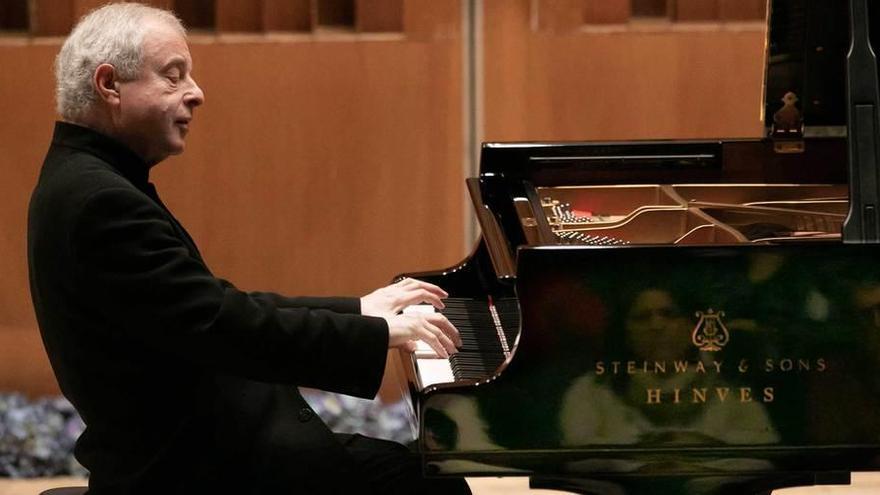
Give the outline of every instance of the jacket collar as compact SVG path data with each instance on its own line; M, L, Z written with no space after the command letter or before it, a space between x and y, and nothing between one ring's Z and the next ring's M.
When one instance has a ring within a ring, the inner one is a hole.
M112 166L137 187L142 188L148 183L150 166L136 153L118 141L90 128L71 123L58 121L55 125L53 140L53 144L85 151L100 158Z

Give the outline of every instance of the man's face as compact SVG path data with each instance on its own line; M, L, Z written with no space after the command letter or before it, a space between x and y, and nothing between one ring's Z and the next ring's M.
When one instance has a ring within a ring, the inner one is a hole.
M626 325L628 341L635 354L640 357L660 360L681 359L686 353L690 345L690 330L688 326L688 321L684 316L668 291L660 289L647 289L640 292L633 302L627 316Z
M135 80L120 82L118 89L120 96L118 113L114 119L119 138L149 163L156 164L170 155L182 153L184 142L195 107L203 103L204 94L191 76L192 61L185 38L171 26L161 22L152 21L143 43L144 57L140 72Z

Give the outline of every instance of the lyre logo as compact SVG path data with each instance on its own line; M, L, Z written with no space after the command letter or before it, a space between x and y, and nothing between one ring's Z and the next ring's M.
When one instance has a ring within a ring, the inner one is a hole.
M714 352L720 350L729 342L730 336L728 331L721 320L724 316L724 312L720 311L716 312L710 308L705 312L697 310L696 315L699 319L692 333L692 343L702 351Z

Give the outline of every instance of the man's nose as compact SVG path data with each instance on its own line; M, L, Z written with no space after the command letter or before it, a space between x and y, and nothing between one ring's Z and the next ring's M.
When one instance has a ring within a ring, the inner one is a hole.
M204 92L202 90L198 85L194 79L190 78L191 84L190 90L186 93L185 98L185 102L188 106L195 107L199 106L203 104L205 100Z

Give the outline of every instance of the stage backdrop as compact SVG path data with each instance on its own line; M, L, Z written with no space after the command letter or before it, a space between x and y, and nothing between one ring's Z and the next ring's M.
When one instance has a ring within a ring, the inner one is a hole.
M465 257L468 250L464 183L469 126L484 140L575 140L759 136L764 33L762 1L488 0L478 3L476 51L467 48L463 18L469 4L460 0L214 0L153 0L155 4L174 7L192 28L190 39L196 78L206 93L206 105L197 110L185 153L157 166L152 176L165 200L195 238L213 271L246 289L272 290L293 294L361 294L389 281L396 273L445 267ZM0 7L0 92L0 374L0 390L19 390L34 396L58 392L38 335L27 286L25 239L27 202L49 140L54 118L52 62L62 40L76 17L104 1L86 0L5 0ZM468 83L464 60L476 53L476 84ZM474 119L464 111L472 87L476 98Z

